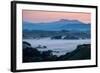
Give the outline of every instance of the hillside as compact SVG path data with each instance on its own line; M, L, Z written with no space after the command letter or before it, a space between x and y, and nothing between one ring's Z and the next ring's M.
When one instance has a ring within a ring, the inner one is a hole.
M77 20L72 20L62 19L60 20L51 22L39 23L35 23L23 21L23 30L38 30L51 31L59 31L63 30L76 31L89 31L90 29L90 25L88 22L87 24L79 21Z

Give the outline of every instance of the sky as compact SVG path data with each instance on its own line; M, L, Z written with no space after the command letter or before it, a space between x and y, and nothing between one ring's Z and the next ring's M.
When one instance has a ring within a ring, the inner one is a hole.
M42 23L40 22L44 23L42 22L48 22L57 21L61 19L75 20L78 20L85 23L90 23L91 21L91 13L87 13L77 12L64 12L58 11L60 12L50 11L42 11L28 10L23 10L22 14L23 20L24 21L36 23Z

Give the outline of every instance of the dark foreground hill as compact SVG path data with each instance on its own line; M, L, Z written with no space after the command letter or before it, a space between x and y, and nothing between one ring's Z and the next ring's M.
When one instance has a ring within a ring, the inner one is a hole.
M90 44L85 44L77 46L77 47L74 51L64 54L66 55L60 55L62 56L58 57L55 55L53 55L51 50L41 52L39 51L35 48L31 47L29 43L23 42L24 46L23 51L23 60L24 64L26 62L36 62L51 61L60 61L64 60L62 61L69 60L81 60L90 59L91 57L91 51ZM26 46L24 45L27 44ZM28 44L28 48L27 46Z
M76 60L89 59L91 58L91 53L90 44L85 44L77 46L77 48L73 51L64 55L60 56L59 59L62 60Z

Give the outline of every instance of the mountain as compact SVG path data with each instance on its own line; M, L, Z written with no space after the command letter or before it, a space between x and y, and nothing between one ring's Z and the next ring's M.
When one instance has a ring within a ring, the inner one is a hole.
M23 21L23 30L38 30L51 31L59 31L64 30L77 31L90 31L90 24L87 24L77 20L71 20L63 19L59 19L61 20L51 22L41 23L34 23Z
M83 45L78 45L76 49L74 51L64 54L66 55L62 55L57 59L60 60L84 60L82 59L86 60L84 59L90 59L91 57L91 44L81 44Z

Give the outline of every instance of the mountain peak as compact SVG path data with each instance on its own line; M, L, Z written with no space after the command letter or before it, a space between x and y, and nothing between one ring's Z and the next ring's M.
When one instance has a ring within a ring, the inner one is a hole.
M81 24L85 24L85 23L78 20L74 20L64 19L60 19L60 20L56 22L59 22L70 23L70 24L73 23Z
M63 21L61 22L66 21L71 21L67 19L61 19L58 21Z
M58 20L61 22L81 22L79 20L75 20L63 19Z

